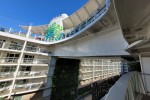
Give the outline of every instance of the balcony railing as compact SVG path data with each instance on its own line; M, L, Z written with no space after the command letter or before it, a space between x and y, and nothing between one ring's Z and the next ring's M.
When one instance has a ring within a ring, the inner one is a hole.
M18 61L18 57L4 57L0 58L0 63L3 64L1 63L6 64L4 63L8 64L9 62L9 64L13 63L17 63Z
M0 42L0 48L8 49L15 50L22 50L23 45L10 43L6 42Z
M48 53L47 49L43 48L34 47L30 46L26 46L25 49L25 51L34 52L44 53Z
M26 32L21 31L17 31L11 28L6 27L2 26L0 26L0 31L2 32L6 32L12 34L21 36L26 37Z
M19 71L18 74L18 76L41 76L49 74L48 73L48 71Z
M0 72L0 78L10 78L14 76L14 72Z
M4 87L0 88L0 96L2 96L8 94L10 90L9 91L10 87L11 86L6 86L8 87Z
M148 86L146 86L145 82L148 81L149 81L150 78L147 78L150 76L149 74L145 74L138 72L130 72L126 74L121 77L109 91L107 95L104 98L104 100L146 100L146 99L142 99L143 97L147 95L148 91L147 92L148 88L147 87L149 87L149 83L147 84ZM148 95L149 99L147 98L147 100L149 100L150 98ZM147 80L145 80L146 78Z
M22 64L48 64L49 62L49 60L47 59L37 59L29 58L25 58L22 60Z
M15 84L13 92L15 93L19 92L28 91L36 89L40 89L46 87L46 83L40 82L39 83L35 83L21 84Z

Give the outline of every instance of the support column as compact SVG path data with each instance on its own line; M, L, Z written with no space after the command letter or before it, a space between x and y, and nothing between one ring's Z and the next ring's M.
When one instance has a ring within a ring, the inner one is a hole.
M57 59L57 57L51 57L51 59L49 65L49 69L47 79L47 87L51 87L46 89L45 89L43 93L43 98L46 99L50 99L51 95L52 87L51 89L52 85L52 80L55 68Z
M21 54L18 60L18 62L16 70L14 74L14 76L11 87L10 86L10 91L8 97L8 99L10 99L12 92L16 81L17 75L20 67L20 63L21 64L24 52L27 42L28 41L25 41L23 47L21 51ZM30 26L26 36L28 37L30 33L31 29L31 26Z

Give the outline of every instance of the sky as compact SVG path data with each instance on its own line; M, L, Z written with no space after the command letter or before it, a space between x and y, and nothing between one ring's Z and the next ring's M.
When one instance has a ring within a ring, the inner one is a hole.
M69 15L73 14L76 11L80 8L87 2L90 0L0 0L0 26L4 26L11 27L13 24L13 28L16 25L29 25L29 23L32 23L32 25L37 25L48 24L52 18L56 18L55 17L60 15L63 13L65 13Z

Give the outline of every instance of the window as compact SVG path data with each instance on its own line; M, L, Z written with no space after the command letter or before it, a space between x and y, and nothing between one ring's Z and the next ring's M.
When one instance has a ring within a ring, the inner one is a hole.
M6 63L7 62L13 62L17 63L19 56L19 54L13 54L7 53Z
M34 56L32 55L25 55L24 57L24 61L22 62L27 63L33 63Z
M31 71L31 66L22 66L20 69L20 71Z

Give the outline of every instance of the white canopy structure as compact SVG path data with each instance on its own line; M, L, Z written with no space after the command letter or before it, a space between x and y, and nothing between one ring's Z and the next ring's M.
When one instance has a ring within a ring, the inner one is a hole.
M66 29L70 29L78 25L84 21L89 18L93 15L94 15L95 11L100 7L103 7L106 1L104 0L89 0L89 2L88 2L82 7L77 11L70 16L64 19L63 22L64 30ZM38 34L42 34L45 33L48 27L48 24L45 25L33 26L32 27L31 32L34 33ZM29 26L21 26L23 29L28 30Z
M45 25L33 26L32 25L31 32L31 33L42 34L44 34L46 31L48 27L48 24ZM23 25L19 26L26 30L28 30L29 26L21 26Z
M89 0L89 2L88 2L82 7L77 11L67 18L63 20L63 24L65 29L69 29L78 25L84 21L89 18L93 15L94 15L95 11L100 7L103 7L106 1L104 0Z

